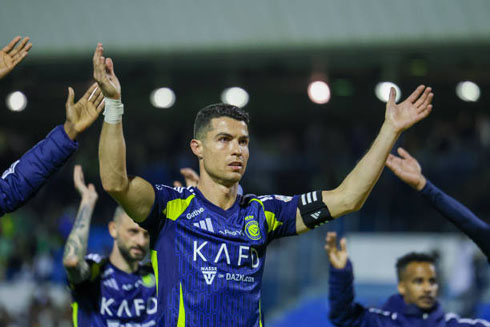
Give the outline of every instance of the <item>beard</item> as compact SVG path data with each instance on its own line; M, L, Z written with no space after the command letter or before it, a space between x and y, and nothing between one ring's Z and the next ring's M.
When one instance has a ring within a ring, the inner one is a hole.
M129 247L125 245L118 241L117 244L119 251L124 259L128 262L131 263L136 261L138 262L142 260L143 260L146 255L146 251L143 248L135 246ZM141 254L132 254L131 250L135 248L141 250Z

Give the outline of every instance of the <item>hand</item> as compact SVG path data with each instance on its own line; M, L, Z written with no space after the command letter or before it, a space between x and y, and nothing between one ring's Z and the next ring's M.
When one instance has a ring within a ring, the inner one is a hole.
M419 191L425 187L426 183L426 178L423 176L421 167L417 160L410 155L407 151L400 147L397 151L400 157L390 154L389 155L386 162L386 166L398 177L413 188Z
M340 241L340 251L337 247L337 234L334 232L328 232L326 236L326 240L325 249L329 258L330 262L333 267L337 269L341 269L345 268L348 259L348 255L346 247L346 239L342 238Z
M187 187L191 186L196 187L199 182L199 176L193 169L189 168L184 168L180 170L180 173L184 176L186 187ZM173 187L182 187L182 183L178 181L174 181L173 185L175 186Z
M68 93L68 97L65 105L66 109L66 120L64 126L67 135L73 140L75 140L79 133L83 132L86 129L95 121L100 114L104 106L103 96L101 90L97 87L97 83L94 83L85 93L81 99L76 104L74 101L75 94L73 89L69 86Z
M120 83L114 72L114 68L113 63L111 58L105 58L103 55L104 50L102 44L103 43L98 43L93 57L94 74L94 78L97 82L102 90L103 96L112 99L121 99L121 88Z
M93 184L89 184L88 186L85 184L83 171L81 165L75 165L73 179L74 177L74 184L76 189L82 197L82 201L84 200L89 202L95 204L98 198L98 195Z
M32 43L28 42L30 37L25 37L16 48L17 43L21 40L21 36L17 36L6 46L0 51L0 80L4 77L19 63L27 56L28 52L32 47Z
M419 121L428 116L432 109L431 103L434 95L431 91L431 88L420 85L406 100L399 104L395 104L396 92L394 88L391 88L389 100L386 105L385 122L390 123L397 133L400 133L407 129Z

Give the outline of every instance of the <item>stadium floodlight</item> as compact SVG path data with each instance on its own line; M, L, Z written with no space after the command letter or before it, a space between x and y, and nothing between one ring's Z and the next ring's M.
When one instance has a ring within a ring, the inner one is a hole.
M309 97L311 101L317 104L324 104L328 103L331 97L331 93L330 89L328 85L325 81L318 80L312 82L308 85L307 92Z
M9 94L6 99L6 104L8 109L15 112L19 112L24 110L26 108L27 104L27 97L20 91L16 91Z
M400 89L395 83L387 81L385 81L377 84L375 88L375 93L378 99L383 102L388 102L391 87L395 88L396 92L396 100L394 101L398 102L400 100L401 96L401 91Z
M469 102L477 102L480 96L480 90L479 86L475 83L470 81L464 81L459 83L458 83L456 87L456 93L459 98L464 101Z
M247 104L249 100L249 95L245 89L238 87L231 87L224 90L221 95L221 101L224 103L236 106L241 108L247 105Z
M176 100L176 98L175 94L172 89L165 87L160 88L156 89L151 93L150 97L150 101L153 106L157 108L162 108L166 109L171 108L174 104Z

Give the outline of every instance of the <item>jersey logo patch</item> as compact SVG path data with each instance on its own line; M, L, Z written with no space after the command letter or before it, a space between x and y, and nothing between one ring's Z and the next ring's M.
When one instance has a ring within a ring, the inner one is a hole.
M255 241L261 239L261 235L260 230L258 223L254 218L254 216L249 216L245 217L245 219L246 223L245 228L245 233L250 239Z
M214 229L210 218L206 218L205 220L202 220L197 223L192 224L196 227L200 228L204 230L209 231L214 233Z
M317 219L318 219L321 213L321 211L318 211L312 214L311 215L312 218Z
M213 282L217 272L217 268L215 267L201 267L201 270L204 278L207 285L211 285Z

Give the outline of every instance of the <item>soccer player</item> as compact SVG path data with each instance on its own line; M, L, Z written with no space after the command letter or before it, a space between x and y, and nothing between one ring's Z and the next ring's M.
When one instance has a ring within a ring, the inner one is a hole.
M345 237L340 242L340 250L337 246L337 236L335 232L327 233L325 249L330 262L329 287L330 320L336 326L390 327L401 326L413 327L432 326L441 327L446 326L450 327L479 326L483 327L490 326L490 322L480 319L461 319L454 313L445 313L437 300L439 287L435 261L430 255L422 253L409 253L398 259L396 265L396 269L398 280L398 293L388 299L381 309L367 308L354 301L353 268L348 256Z
M128 177L126 169L126 152L122 126L123 106L121 100L121 87L115 74L112 59L103 57L103 47L99 42L93 56L94 76L105 96L106 106L99 147L100 174L104 189L125 209L129 216L150 232L153 265L157 280L159 307L163 314L159 326L263 326L260 301L262 276L267 245L275 238L303 233L334 218L360 209L382 171L387 155L401 132L427 116L431 110L432 93L430 88L420 87L401 104L395 104L395 90L391 90L384 123L372 147L337 189L326 191L316 191L292 197L273 195L268 196L238 195L239 182L245 172L249 155L248 113L232 105L218 104L205 107L197 114L194 125L194 136L189 145L199 161L199 181L197 187L174 188L163 185L152 185L140 177Z
M56 127L41 141L10 166L2 175L0 179L0 216L13 211L22 205L33 196L47 180L53 174L65 163L78 147L76 140L77 136L91 125L99 115L104 106L102 93L95 82L77 103L74 103L74 90L69 88L66 104L66 120L64 124ZM24 38L17 47L16 45L22 38L16 37L5 47L0 52L0 79L9 73L27 54L32 45L28 38Z
M74 169L74 181L75 187L82 197L77 216L72 230L66 242L63 260L73 297L73 320L74 326L101 327L112 326L123 327L146 326L156 326L157 306L155 280L151 265L142 265L141 262L148 252L149 240L148 232L140 227L129 218L121 207L117 207L113 219L109 224L109 232L114 239L113 248L108 258L102 258L97 254L86 254L91 218L98 196L93 184L86 185L81 166L77 165Z
M490 225L481 220L470 210L462 204L432 184L422 173L421 167L417 160L413 157L403 148L398 148L397 150L400 157L390 154L387 159L386 166L391 169L396 176L416 190L431 203L431 205L458 228L471 238L490 260Z

